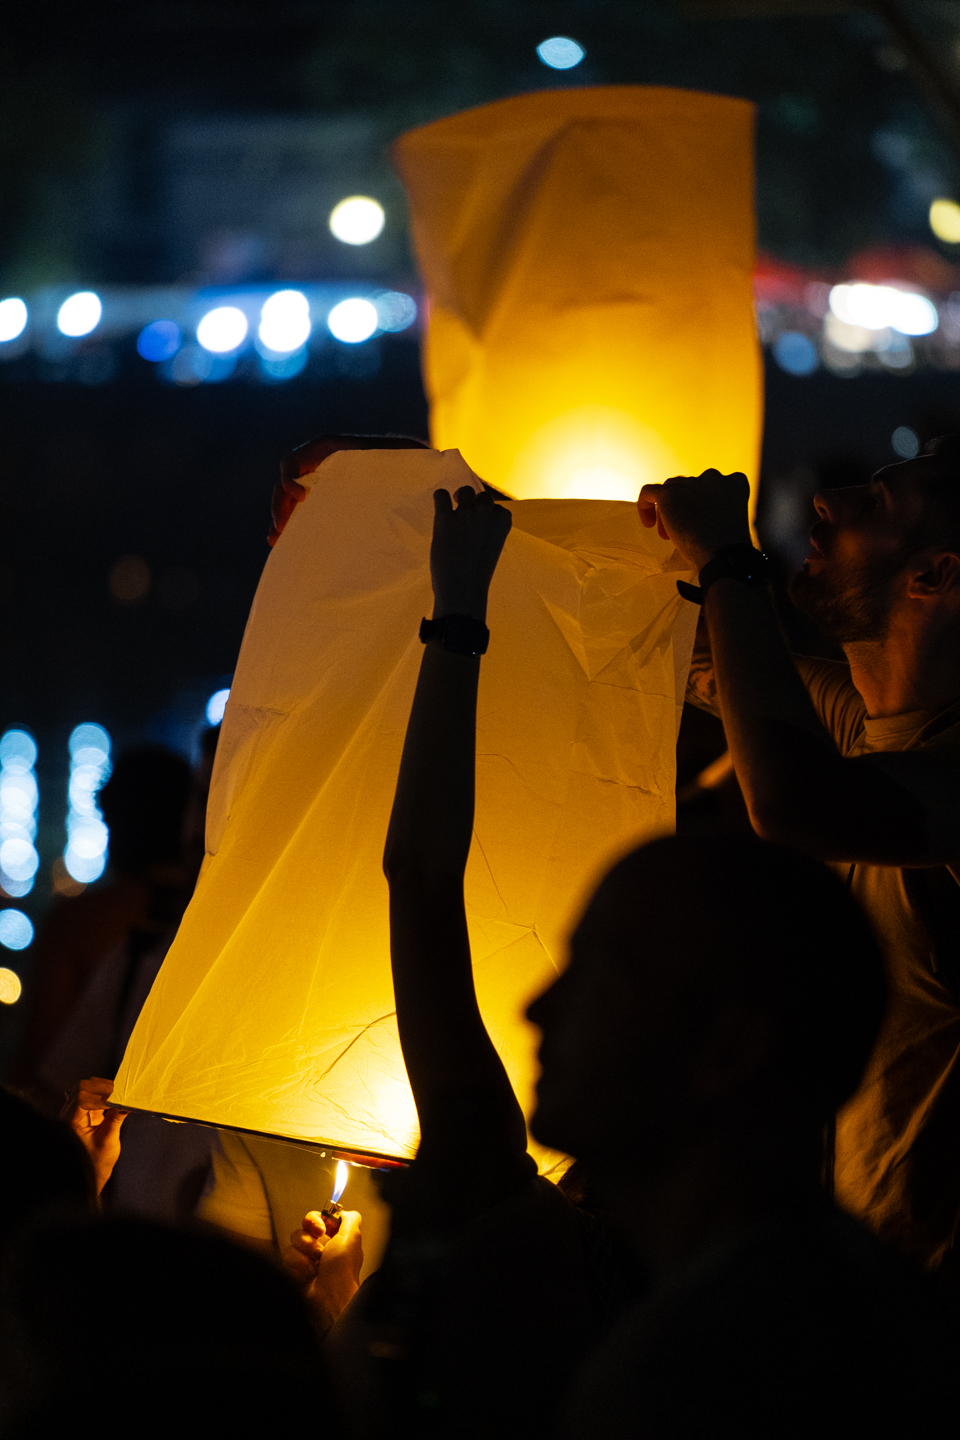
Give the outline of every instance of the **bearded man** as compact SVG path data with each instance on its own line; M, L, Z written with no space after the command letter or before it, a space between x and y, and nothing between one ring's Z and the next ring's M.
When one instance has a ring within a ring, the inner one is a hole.
M861 1088L836 1119L834 1176L837 1199L884 1237L943 1275L960 1278L960 1251L954 1250L960 1218L960 435L933 440L917 458L879 470L868 484L823 491L816 496L810 551L791 587L791 598L845 651L846 663L791 656L780 630L769 593L767 560L750 545L747 478L712 471L644 487L638 503L642 522L670 538L700 577L700 590L680 584L681 593L702 603L708 636L695 652L688 699L722 717L734 766L754 829L760 836L802 849L837 868L871 919L885 955L890 991L888 1013Z

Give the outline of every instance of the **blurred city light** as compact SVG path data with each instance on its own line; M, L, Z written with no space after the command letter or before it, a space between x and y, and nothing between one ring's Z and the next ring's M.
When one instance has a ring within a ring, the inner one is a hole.
M57 327L63 335L73 338L79 338L91 333L99 324L102 314L102 304L100 298L93 291L82 291L72 295L65 300L60 307L57 316Z
M259 368L263 377L272 381L283 381L291 379L302 372L306 365L309 357L306 347L287 355L260 354Z
M306 298L300 291L290 289L275 293L266 300L262 308L258 336L262 345L276 354L285 355L298 350L306 344L311 332L310 306Z
M552 69L564 70L572 68L579 64L585 57L585 50L576 42L568 37L557 36L547 39L536 47L537 55L544 64Z
M948 198L937 198L931 203L928 216L930 227L936 237L945 243L952 244L960 244L960 204Z
M37 829L38 789L34 768L37 752L33 738L24 730L10 729L0 738L0 885L8 896L18 898L31 892L40 858L34 845Z
M63 858L67 870L74 880L87 884L99 878L105 867L108 842L108 831L96 802L96 795L110 772L110 737L100 725L87 723L75 727L69 741L71 759L68 792L69 805L66 823L68 841Z
M896 454L904 459L912 459L919 453L920 445L919 438L913 430L906 426L898 426L894 431L891 438L891 445Z
M22 990L22 985L19 977L16 972L6 967L0 967L0 1004L12 1005L19 1000Z
M170 359L177 353L182 341L182 333L179 326L175 321L161 319L147 324L141 331L137 340L137 349L142 358L155 363Z
M816 347L808 335L795 331L785 331L778 336L772 347L775 360L784 371L795 376L805 376L813 373L818 367L818 356Z
M207 351L217 355L224 354L236 350L244 341L248 332L248 321L243 311L234 306L220 306L206 313L197 326L196 336L200 345Z
M936 308L931 301L919 293L884 285L861 283L843 284L832 287L829 298L830 310L844 324L869 330L893 329L905 335L926 335L936 330L939 322Z
M29 918L21 911L11 908L0 910L0 945L12 950L23 950L29 946L34 936L34 928Z
M385 223L385 213L382 206L374 199L364 196L352 196L341 201L333 209L329 218L329 227L335 238L349 245L364 245L376 239L382 231Z
M327 322L330 332L336 339L349 344L357 344L369 339L377 330L379 322L377 310L374 304L366 299L357 297L344 300L331 309Z
M403 292L389 291L381 291L372 298L377 313L379 329L387 332L396 333L409 327L416 320L418 312L416 303L411 296Z
M209 697L206 707L206 720L212 726L220 724L223 718L225 707L230 695L230 688L225 688L217 691Z
M18 338L25 328L28 320L28 307L22 299L15 297L10 297L0 301L0 343L10 342Z

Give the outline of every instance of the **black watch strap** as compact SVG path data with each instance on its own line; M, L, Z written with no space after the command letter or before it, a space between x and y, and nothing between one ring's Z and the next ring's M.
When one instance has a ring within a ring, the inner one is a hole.
M423 644L436 639L447 651L467 656L480 656L487 652L489 640L489 629L483 622L469 616L457 614L450 614L432 620L422 619L418 636Z
M737 579L742 583L759 588L765 588L770 584L771 570L769 557L748 543L725 546L700 570L698 587L683 581L677 581L677 590L683 598L697 604L702 604L709 586L719 579L726 577Z

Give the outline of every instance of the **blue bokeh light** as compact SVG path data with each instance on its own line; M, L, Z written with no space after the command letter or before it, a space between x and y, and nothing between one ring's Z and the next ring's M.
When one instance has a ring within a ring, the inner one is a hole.
M29 918L21 911L11 908L0 910L0 945L12 950L23 950L30 945L34 937L34 928Z
M579 64L585 58L585 49L569 37L557 36L546 40L537 46L537 54L541 61L550 68L561 70L567 70Z
M817 369L819 361L816 347L811 339L800 332L788 331L778 336L772 347L775 360L781 369L794 376L806 376L811 374Z
M206 706L206 720L212 727L222 722L226 704L229 698L230 692L229 687L216 691L209 699Z
M137 340L137 352L146 360L154 363L171 359L179 350L182 340L182 334L180 328L175 321L160 319L150 323L141 330Z

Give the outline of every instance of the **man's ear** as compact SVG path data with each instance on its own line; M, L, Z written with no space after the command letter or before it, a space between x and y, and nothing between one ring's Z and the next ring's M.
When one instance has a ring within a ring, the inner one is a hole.
M908 582L907 595L911 598L924 599L947 595L960 589L960 555L950 551L934 553L926 558L925 568L913 574Z

